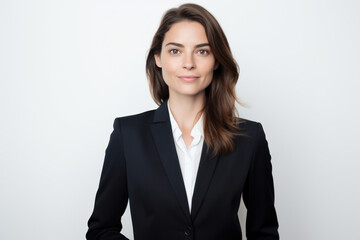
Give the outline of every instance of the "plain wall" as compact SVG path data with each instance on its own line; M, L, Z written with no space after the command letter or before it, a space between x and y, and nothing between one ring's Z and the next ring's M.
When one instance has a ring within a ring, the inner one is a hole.
M0 104L1 108L0 129L0 239L12 240L29 239L84 239L88 220L93 208L106 148L115 118L157 108L149 93L145 72L145 60L150 43L165 10L179 5L184 1L100 1L0 0ZM219 21L228 38L233 53L241 69L236 93L250 108L238 107L240 116L262 123L268 140L272 159L276 196L276 205L280 226L281 239L310 240L360 239L358 228L360 221L360 168L360 127L360 99L359 95L360 65L360 1L335 1L305 0L299 1L224 1L195 1L208 9ZM123 218L123 233L132 240L131 218L128 209ZM239 216L244 219L245 209L241 209Z

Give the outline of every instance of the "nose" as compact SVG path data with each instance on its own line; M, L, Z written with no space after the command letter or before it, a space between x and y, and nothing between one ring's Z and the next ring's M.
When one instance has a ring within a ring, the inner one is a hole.
M194 68L195 68L195 62L193 58L193 55L189 53L182 55L184 56L183 63L183 67L188 70L190 70Z

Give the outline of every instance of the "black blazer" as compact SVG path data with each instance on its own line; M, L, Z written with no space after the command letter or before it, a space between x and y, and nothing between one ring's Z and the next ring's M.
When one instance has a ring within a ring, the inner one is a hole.
M274 206L274 191L272 173L271 158L262 125L246 119L240 126L248 136L236 137L236 150L230 154L219 156L211 159L211 150L206 154L207 144L204 142L192 200L192 209L190 213L180 167L178 160L166 101L156 109L135 115L116 118L105 155L99 186L96 196L94 209L88 223L87 239L102 239L106 240L127 239L124 235L120 234L122 227L120 219L126 208L129 199L135 240L183 240L187 239L202 240L242 240L242 235L238 217L238 212L241 194L247 209L246 232L247 240L272 240L279 239L277 218Z

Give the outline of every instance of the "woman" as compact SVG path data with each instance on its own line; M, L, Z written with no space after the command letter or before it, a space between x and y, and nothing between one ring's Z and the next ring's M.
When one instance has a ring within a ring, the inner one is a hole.
M271 158L263 129L260 123L238 118L235 106L236 97L235 88L238 77L238 66L233 58L226 38L218 22L207 10L196 4L185 4L166 12L155 35L147 58L146 69L152 95L156 103L160 105L157 109L130 116L116 118L106 153L98 191L96 197L94 210L88 222L87 239L128 239L118 232L123 228L120 221L129 200L135 240L178 240L182 239L219 240L243 239L237 214L242 194L247 209L246 234L248 239L279 239L277 218L274 206L274 191L272 175Z

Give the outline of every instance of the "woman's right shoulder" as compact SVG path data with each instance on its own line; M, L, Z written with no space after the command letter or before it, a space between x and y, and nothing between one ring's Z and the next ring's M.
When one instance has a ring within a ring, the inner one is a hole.
M114 123L121 124L124 128L124 126L128 127L132 126L136 126L147 125L152 122L154 117L155 109L151 110L150 110L135 114L118 117L115 118Z

